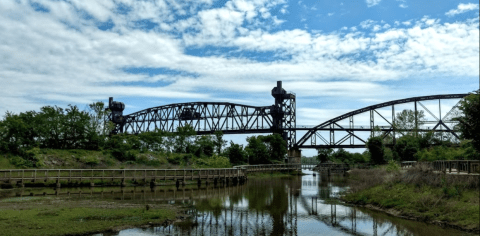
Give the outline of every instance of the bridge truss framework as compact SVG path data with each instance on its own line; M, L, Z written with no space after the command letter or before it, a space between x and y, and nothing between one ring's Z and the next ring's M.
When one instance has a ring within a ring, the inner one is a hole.
M441 108L441 101L447 99L461 99L469 94L452 94L415 97L391 101L370 106L353 111L334 118L315 126L304 126L296 124L296 94L283 90L281 81L277 81L277 87L272 89L272 95L275 99L275 104L270 106L253 106L223 102L203 102L181 103L153 107L126 115L122 115L125 105L110 98L107 110L111 111L106 118L106 122L111 121L114 125L113 133L122 133L137 134L143 132L150 132L157 129L168 132L176 132L178 127L189 125L194 128L198 135L211 134L217 131L221 131L225 134L270 133L279 133L286 142L289 149L312 148L365 148L366 141L358 132L366 132L373 136L375 131L381 131L384 139L388 136L393 137L393 144L398 136L412 131L412 129L403 129L396 127L395 115L395 105L412 103L415 116L415 131L419 133L424 132L448 133L455 138L459 140L459 133L451 126L457 122L451 119L457 108L459 103L452 107L446 115L442 117ZM439 100L439 112L438 117L421 102L430 100ZM355 117L362 114L369 114L369 124L362 124L362 126L355 126ZM425 111L436 120L423 122L417 118L418 111ZM378 109L391 107L391 117L387 118L385 114L381 114ZM297 142L297 131L307 131ZM387 124L381 126L375 125L376 121L375 117L380 118L381 122ZM427 129L424 124L430 124L433 129ZM340 123L349 120L347 125Z

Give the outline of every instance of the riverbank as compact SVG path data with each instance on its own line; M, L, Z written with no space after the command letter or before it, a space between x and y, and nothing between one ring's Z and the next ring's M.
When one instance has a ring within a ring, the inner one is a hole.
M480 233L480 205L479 180L478 176L458 176L437 174L423 165L406 171L388 171L384 168L380 168L368 170L350 170L349 179L350 191L344 194L341 198L345 202L384 212L394 216L412 220L420 221L445 227L449 227L469 232Z
M179 205L165 204L159 204L151 205L105 201L90 199L76 200L63 198L30 197L26 198L9 198L0 200L0 227L3 235L8 236L23 235L21 236L38 235L83 235L101 232L117 232L123 229L146 226L168 225L174 222L179 221L185 217L184 212L185 208Z

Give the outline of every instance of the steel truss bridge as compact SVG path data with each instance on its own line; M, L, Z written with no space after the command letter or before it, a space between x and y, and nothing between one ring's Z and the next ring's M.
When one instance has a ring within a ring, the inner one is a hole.
M114 125L113 134L120 133L138 134L144 132L150 132L156 129L169 132L176 132L178 127L189 125L194 128L198 135L211 134L217 131L221 131L225 134L279 133L286 142L289 149L312 148L365 148L366 138L362 138L361 133L371 135L376 131L382 133L383 138L392 137L394 144L397 137L414 131L418 133L429 132L448 134L455 139L459 139L459 132L453 128L457 121L451 120L458 111L458 102L442 118L441 107L441 101L451 99L462 99L469 94L452 94L415 97L391 101L362 108L334 118L315 126L296 125L296 94L283 90L282 82L278 81L277 86L272 89L271 93L275 100L275 104L270 106L253 106L223 102L196 102L171 104L146 109L123 116L125 106L122 102L114 101L110 96L108 110L110 111L105 121L111 121ZM404 104L411 105L415 115L415 128L399 128L395 119L395 106ZM439 107L437 116L423 102L438 100ZM421 120L417 116L421 111L429 115L434 120ZM355 122L361 115L369 117L369 122ZM297 142L297 131L302 131L306 133ZM384 113L385 109L391 110L391 116Z

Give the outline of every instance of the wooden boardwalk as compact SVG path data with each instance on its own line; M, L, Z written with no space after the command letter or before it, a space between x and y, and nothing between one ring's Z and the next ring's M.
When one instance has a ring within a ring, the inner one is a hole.
M243 181L246 177L246 171L241 168L220 168L218 169L31 169L9 170L0 170L0 181L22 185L26 182L42 182L53 181L57 182L57 187L60 187L60 181L65 181L69 182L76 181L89 181L93 187L93 181L97 180L104 181L119 181L123 187L128 180L149 182L154 186L156 181L162 180L165 181L169 180L174 181L178 184L187 180L196 180L199 184L202 180L209 181L234 181L232 182Z
M442 173L461 175L480 175L480 160L438 160L440 161L429 162L425 162L407 161L401 163L401 167L405 169L411 168L415 166L420 164L429 165L435 172Z
M28 182L43 182L52 181L56 182L57 187L61 187L61 182L90 182L90 186L94 186L94 181L98 180L103 182L107 181L118 182L125 187L127 181L139 181L150 182L150 186L155 186L157 181L175 181L178 187L180 183L184 184L187 181L196 181L200 185L203 180L206 183L227 183L231 182L235 184L247 180L247 173L260 172L287 171L299 170L303 168L308 168L304 165L298 164L273 164L269 165L252 165L236 166L232 168L189 169L20 169L0 170L0 181L24 186Z

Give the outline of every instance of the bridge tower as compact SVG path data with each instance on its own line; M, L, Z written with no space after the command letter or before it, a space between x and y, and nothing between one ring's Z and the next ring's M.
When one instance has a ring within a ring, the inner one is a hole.
M104 110L110 110L110 113L106 116L106 120L111 121L115 125L113 131L112 129L111 134L123 133L124 126L125 122L125 119L123 115L123 111L125 108L125 104L121 102L115 101L113 101L113 97L109 97L109 106Z
M289 163L300 163L300 151L297 149L292 149L294 144L296 143L296 134L295 130L296 126L296 96L294 93L285 91L282 87L282 81L277 81L277 86L272 89L271 94L275 99L275 103L270 110L270 113L272 117L272 127L273 133L277 133L281 135L284 140L286 141L289 155Z

